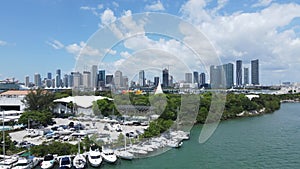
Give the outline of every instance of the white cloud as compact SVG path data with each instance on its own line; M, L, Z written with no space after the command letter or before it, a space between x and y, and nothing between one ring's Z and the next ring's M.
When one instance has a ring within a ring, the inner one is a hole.
M56 40L51 40L53 41L47 41L46 43L55 49L60 49L64 48L64 46L60 41Z
M114 55L118 52L116 50L108 49L106 49L105 52L106 53L113 55Z
M109 25L109 24L114 22L116 20L116 16L115 16L113 11L109 9L107 9L102 13L100 19L101 17L101 23L104 25Z
M98 16L99 15L97 11L96 12L96 8L87 6L81 6L80 9L81 10L91 11L95 16ZM99 7L101 7L101 4L100 6L98 5L98 9L101 9Z
M150 5L146 5L145 8L146 10L151 11L164 11L165 9L163 5L160 0L156 1L158 2L153 3Z
M84 42L80 42L78 45L77 43L71 44L65 47L66 51L70 53L75 55L75 57L82 56L100 56L101 54L99 50L97 49L95 49L85 44L87 43Z
M143 34L145 33L144 28L145 21L142 19L136 21L132 19L132 14L131 10L124 11L123 15L120 18L116 23L113 22L117 19L116 18L114 14L111 10L108 11L103 13L102 16L106 15L106 18L110 18L112 19L106 19L111 21L110 22L108 21L101 22L104 23L102 24L107 23L110 29L118 39L123 39L131 36L137 34Z
M218 4L217 7L212 10L212 14L214 14L220 10L220 9L225 8L223 7L227 4L228 0L218 0L217 3Z
M272 0L257 0L259 1L251 6L254 7L262 7L269 6L272 2Z
M0 40L0 46L5 46L9 44L5 41L1 40Z
M124 51L120 52L121 57L126 58L132 57L131 56L131 54L127 51Z
M299 56L300 49L299 36L297 36L295 30L291 27L289 25L294 18L300 17L300 5L292 3L288 4L278 4L274 3L255 12L239 12L224 16L218 15L214 15L204 8L207 6L205 1L190 0L182 6L181 11L185 19L186 19L192 23L210 39L215 46L220 55L222 60L226 62L233 62L237 59L242 59L246 63L253 59L259 58L261 66L261 80L266 83L269 83L274 78L278 77L278 72L283 72L283 70L293 72L292 67L296 67L300 64ZM266 69L268 64L277 65L285 65L287 66L274 67L274 70ZM285 31L278 31L279 29L284 27ZM270 2L266 3L264 4L270 4Z
M189 0L187 3L183 4L180 10L184 18L188 19L188 20L197 25L203 22L207 22L211 20L211 15L210 17L209 13L203 8L206 7L206 1L204 0Z

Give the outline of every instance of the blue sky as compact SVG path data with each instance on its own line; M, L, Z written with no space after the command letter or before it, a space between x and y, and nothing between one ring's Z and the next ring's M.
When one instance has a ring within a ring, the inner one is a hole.
M47 72L54 73L57 68L62 69L63 73L68 73L73 70L78 59L79 52L84 46L89 45L88 41L97 30L121 17L147 12L156 12L165 13L177 16L192 24L205 35L215 48L222 62L234 62L238 59L244 60L244 66L249 67L250 59L260 59L261 69L261 75L260 80L262 84L274 84L280 81L300 81L300 77L293 76L300 71L299 65L300 61L300 1L292 0L287 1L283 0L276 1L270 0L251 0L247 1L229 0L194 0L186 1L180 0L176 1L170 0L153 1L145 0L103 0L99 1L87 0L70 1L66 0L6 0L0 2L0 19L1 23L0 30L0 80L13 77L24 82L24 76L29 75L32 81L34 73L40 73L44 78ZM105 59L116 63L109 63L107 67L115 67L125 58L132 57L132 52L139 48L131 43L128 48L129 41L114 47ZM166 48L172 50L172 43L168 40L155 44L156 48L160 44ZM157 42L160 38L148 37ZM137 52L138 56L143 52Z

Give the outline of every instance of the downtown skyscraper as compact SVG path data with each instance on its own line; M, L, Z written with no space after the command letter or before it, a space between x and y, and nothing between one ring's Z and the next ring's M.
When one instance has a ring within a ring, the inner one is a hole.
M242 86L242 60L237 60L236 63L236 85L238 86Z
M254 85L259 85L259 61L257 58L256 60L252 60L251 63L251 84Z
M169 87L169 73L168 69L164 69L162 72L163 82L162 86L165 87Z

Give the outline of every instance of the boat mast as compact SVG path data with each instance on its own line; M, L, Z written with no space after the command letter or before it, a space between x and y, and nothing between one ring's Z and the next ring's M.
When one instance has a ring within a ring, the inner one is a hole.
M80 138L78 138L78 154L80 154Z
M3 158L5 161L5 137L4 124L4 111L2 111L3 123L2 134L3 132Z

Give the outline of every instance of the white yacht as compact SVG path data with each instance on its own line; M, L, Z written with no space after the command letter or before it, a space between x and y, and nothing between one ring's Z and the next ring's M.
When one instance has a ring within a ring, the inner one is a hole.
M18 158L18 160L12 168L13 169L31 169L38 165L39 161L39 159L34 157L32 158L26 158L20 157L22 158Z
M102 162L102 158L98 147L94 145L90 147L90 151L88 153L88 160L91 165L91 166L95 167L99 167L100 166Z
M55 163L55 159L53 155L51 154L49 154L45 156L41 164L41 168L44 169L48 169L53 168Z
M11 169L17 161L19 159L16 157L9 157L11 158L7 158L1 161L0 162L0 169Z
M101 155L104 160L105 161L109 163L115 163L117 161L117 157L113 150L111 149L106 149L102 148L102 150Z
M68 156L63 156L65 157L61 157L59 160L59 169L71 169L72 165L72 162L70 157Z

